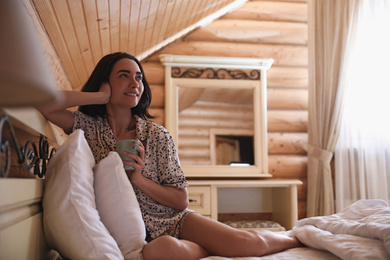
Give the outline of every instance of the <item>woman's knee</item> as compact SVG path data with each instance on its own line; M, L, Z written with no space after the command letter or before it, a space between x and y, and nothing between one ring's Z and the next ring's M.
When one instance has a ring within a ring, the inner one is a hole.
M150 242L146 245L145 246L143 250L143 256L144 260L155 260L176 259L175 253L176 255L178 251L180 246L180 245L179 241L175 238L170 236L162 236Z
M208 255L204 249L197 245L189 241L181 240L174 237L165 235L158 238L152 241L144 247L143 254L144 260L169 260L198 259L204 257Z

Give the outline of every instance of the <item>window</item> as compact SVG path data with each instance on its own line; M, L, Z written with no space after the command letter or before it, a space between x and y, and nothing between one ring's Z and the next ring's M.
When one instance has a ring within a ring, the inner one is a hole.
M360 199L383 199L390 202L390 35L387 30L390 26L390 1L379 0L377 1L360 1L356 25L347 62L347 82L346 91L344 97L344 111L339 140L336 149L335 165L336 169L336 210L338 211Z

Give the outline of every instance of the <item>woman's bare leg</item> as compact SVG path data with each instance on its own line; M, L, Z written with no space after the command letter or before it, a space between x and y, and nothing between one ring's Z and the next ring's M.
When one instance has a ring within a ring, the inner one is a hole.
M282 251L286 249L298 247L300 247L304 245L295 238L297 237L282 235L284 234L277 233L264 229L259 229L257 230L251 230L247 231L250 232L256 235L260 236L266 241L268 245L268 249L264 255L270 254Z
M202 216L198 214L189 214L185 219L181 235L181 238L187 240L191 241L199 245L213 255L232 257L259 256L281 251L286 249L300 246L299 241L295 238L279 234L266 230L246 231L235 229L219 222Z
M191 260L197 260L201 258L206 257L210 254L200 246L193 242L184 240L180 240L175 238L171 236L161 236L152 241L145 245L142 253L144 260L184 260L182 259Z

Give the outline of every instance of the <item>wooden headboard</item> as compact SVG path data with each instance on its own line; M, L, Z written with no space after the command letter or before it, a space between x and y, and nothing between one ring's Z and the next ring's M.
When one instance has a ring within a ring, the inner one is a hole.
M0 193L0 260L47 259L49 250L44 237L42 221L42 199L44 184L44 177L45 165L50 157L50 152L54 152L53 148L58 148L66 138L65 134L49 122L36 110L32 108L16 109L0 109L0 146L1 165Z

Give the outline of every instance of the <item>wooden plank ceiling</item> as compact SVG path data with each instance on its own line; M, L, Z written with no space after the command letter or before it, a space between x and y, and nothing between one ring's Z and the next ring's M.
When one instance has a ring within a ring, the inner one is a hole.
M246 2L246 0L67 0L31 0L68 77L73 89L79 90L85 82L100 58L109 53L119 51L127 52L136 56L141 60L147 57L163 47L185 35L195 29L206 25L215 19L237 8Z

